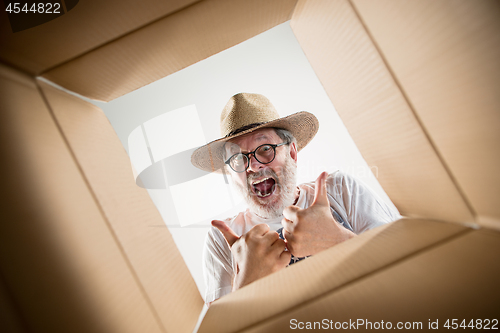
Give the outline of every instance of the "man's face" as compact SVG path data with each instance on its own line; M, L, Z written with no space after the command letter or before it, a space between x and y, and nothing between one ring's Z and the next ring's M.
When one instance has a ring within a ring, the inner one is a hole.
M262 217L269 218L277 217L281 215L284 208L292 204L295 200L296 188L296 165L297 153L295 143L278 147L277 146L275 158L271 163L263 164L257 161L252 153L248 167L245 172L238 173L227 167L232 177L233 181L244 197L251 211ZM226 159L239 152L245 153L252 152L258 147L264 144L279 144L283 142L273 129L266 128L258 130L232 140L226 144Z

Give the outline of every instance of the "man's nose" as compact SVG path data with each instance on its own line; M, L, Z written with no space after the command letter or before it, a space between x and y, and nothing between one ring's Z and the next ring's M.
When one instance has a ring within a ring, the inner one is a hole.
M264 164L260 163L255 157L253 154L249 156L249 166L247 170L247 171L256 172L263 168L264 168Z

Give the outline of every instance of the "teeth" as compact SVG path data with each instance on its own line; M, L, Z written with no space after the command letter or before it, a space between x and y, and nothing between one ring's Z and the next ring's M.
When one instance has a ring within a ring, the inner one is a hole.
M262 179L253 183L252 184L252 185L256 185L268 179L271 179L271 177L267 177L267 178Z
M263 198L270 196L274 191L274 190L269 193L265 194L264 194L256 188L254 187L255 193L256 193L258 197ZM267 177L260 180L253 182L252 185L254 186L267 180L270 179L274 179L271 177Z
M270 195L272 194L270 193L269 193L265 195L264 195L258 190L256 190L257 195L260 197L266 197Z

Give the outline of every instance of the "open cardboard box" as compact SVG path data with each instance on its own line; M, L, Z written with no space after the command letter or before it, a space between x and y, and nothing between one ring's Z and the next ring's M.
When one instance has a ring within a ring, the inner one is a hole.
M500 5L497 1L439 0L401 1L391 0L250 0L100 1L82 0L69 12L51 22L13 34L4 11L0 15L0 141L3 175L0 244L0 325L3 332L191 332L195 327L204 303L167 229L147 227L163 222L145 190L133 183L128 157L106 117L97 107L37 79L38 75L86 97L108 101L150 83L291 19L291 28L367 163L378 166L380 183L405 219L376 229L250 285L212 304L202 322L198 332L279 332L294 329L292 323L328 320L341 323L360 320L375 322L422 322L424 329L437 320L441 329L446 320L499 319L500 230L500 93Z

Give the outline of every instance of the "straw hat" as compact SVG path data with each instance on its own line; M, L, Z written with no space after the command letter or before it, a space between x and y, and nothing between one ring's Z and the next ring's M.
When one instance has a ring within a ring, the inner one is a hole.
M191 161L194 166L200 169L211 172L222 168L224 165L223 155L224 143L230 140L262 128L279 128L287 130L296 138L298 151L305 147L312 139L318 131L319 125L317 118L309 112L303 111L281 118L272 104L265 96L258 94L244 93L240 93L231 97L221 113L220 125L222 138L211 142L201 147L194 151L191 157Z

